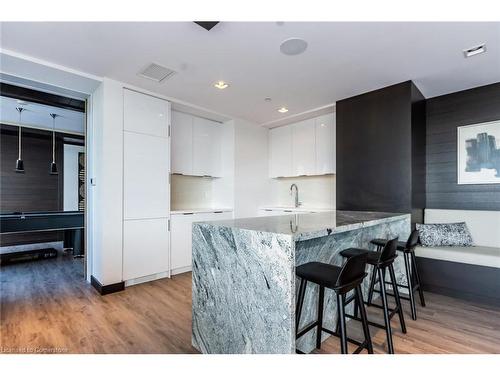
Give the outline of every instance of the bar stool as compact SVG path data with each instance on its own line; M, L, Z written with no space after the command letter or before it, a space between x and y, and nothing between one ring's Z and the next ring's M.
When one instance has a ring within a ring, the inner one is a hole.
M418 230L413 230L410 235L406 243L400 241L397 245L397 250L403 252L404 256L406 278L408 285L397 284L398 287L408 289L409 297L401 296L400 298L410 301L412 319L415 320L417 319L414 291L418 290L420 299L421 306L425 308L425 301L417 266L415 254L415 249L418 243L419 234ZM374 289L376 282L375 278L372 276L368 297L368 304L371 304L373 296L373 292L381 292ZM385 239L375 239L370 242L376 245L378 252L386 244L387 240Z
M317 327L316 341L316 348L320 349L322 332L326 332L341 339L341 353L346 355L348 351L347 342L355 343L359 347L354 351L354 355L360 353L363 349L367 349L368 353L373 353L373 349L368 326L368 323L362 297L361 284L366 276L365 270L366 264L366 254L352 257L341 267L324 263L316 262L311 262L301 265L296 268L296 275L301 278L296 310L296 340L315 327ZM354 298L359 302L361 319L364 335L364 340L362 343L348 337L346 333L346 321L345 306L349 303L346 303L346 294L354 290ZM317 320L307 326L299 333L299 328L300 318L306 290L307 282L311 282L319 285L318 313ZM325 288L335 291L338 310L338 320L340 328L340 335L338 331L334 332L323 327L323 318L324 294Z
M394 354L394 350L392 338L392 331L390 322L393 316L398 313L399 318L402 331L406 334L406 328L398 290L396 286L396 279L393 264L397 256L396 251L398 239L396 238L386 242L382 250L378 252L356 248L351 248L341 251L339 254L348 259L363 254L367 255L367 263L373 266L373 274L378 274L382 299L382 305L371 304L371 305L382 309L384 313L384 325L369 321L368 324L385 329L387 338L388 354ZM385 286L385 279L386 271L388 269L393 289L396 305L396 309L390 309L388 305L387 294ZM347 315L347 317L358 320L357 313L357 309L362 307L356 302L354 316ZM361 300L361 304L365 303Z

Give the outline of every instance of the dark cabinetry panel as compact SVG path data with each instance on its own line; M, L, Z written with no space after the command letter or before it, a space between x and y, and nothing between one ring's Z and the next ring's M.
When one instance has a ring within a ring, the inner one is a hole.
M367 210L397 212L412 212L414 221L420 221L425 203L425 99L412 82L409 81L340 101L336 103L337 119L337 170L336 183L338 209L351 210Z

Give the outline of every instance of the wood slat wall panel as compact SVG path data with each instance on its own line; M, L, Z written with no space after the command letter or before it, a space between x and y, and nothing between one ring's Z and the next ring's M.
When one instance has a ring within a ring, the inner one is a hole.
M494 84L433 98L427 100L427 137L426 154L427 164L426 187L426 207L439 209L492 210L500 210L500 184L462 185L457 185L457 127L500 119L500 83Z

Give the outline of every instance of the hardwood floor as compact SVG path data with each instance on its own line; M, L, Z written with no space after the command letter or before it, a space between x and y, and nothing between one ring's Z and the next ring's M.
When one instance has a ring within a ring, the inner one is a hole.
M70 256L56 259L9 266L0 268L0 352L85 353L196 353L191 344L191 273L130 287L123 292L101 296L83 280L81 260L73 260ZM405 316L408 332L405 336L400 331L397 319L393 319L394 346L397 353L500 353L500 310L493 308L474 304L443 296L426 293L427 308L418 307L418 321L412 321L409 315L409 305L404 301ZM385 331L370 327L375 351L384 354ZM332 337L324 342L320 353L339 353L338 339ZM348 334L361 339L361 332L357 322L348 322ZM379 309L369 308L369 319L382 321Z

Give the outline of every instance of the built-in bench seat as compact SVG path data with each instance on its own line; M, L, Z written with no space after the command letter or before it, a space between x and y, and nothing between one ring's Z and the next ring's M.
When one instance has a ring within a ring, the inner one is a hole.
M475 246L469 247L426 247L420 246L416 248L415 252L424 289L461 298L500 305L500 211L484 211L425 209L424 223L443 223L466 222L474 242Z

